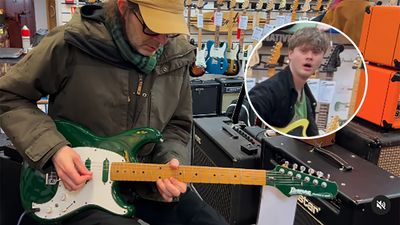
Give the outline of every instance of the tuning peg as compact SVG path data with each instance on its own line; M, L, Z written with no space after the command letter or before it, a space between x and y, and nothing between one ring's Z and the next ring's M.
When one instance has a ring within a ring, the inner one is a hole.
M314 169L310 168L309 167L308 172L311 176L315 171Z
M322 171L317 171L316 173L318 178L320 178L324 175Z
M327 180L331 179L330 178L330 174L327 174L326 179Z
M322 188L326 188L327 187L327 183L326 182L322 182L321 185Z
M295 163L292 165L292 169L295 170L298 168L298 164Z
M303 173L306 169L306 167L304 166L300 166L300 171Z
M314 179L312 183L315 185L319 185L317 184L319 183L317 179Z
M289 161L285 161L283 167L288 168L289 164Z

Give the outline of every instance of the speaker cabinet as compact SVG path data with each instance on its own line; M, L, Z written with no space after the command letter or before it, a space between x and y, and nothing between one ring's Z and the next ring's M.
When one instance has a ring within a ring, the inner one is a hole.
M230 130L230 120L226 117L213 117L211 118L198 118L194 120L194 127L192 149L192 165L197 165L239 168L259 168L260 148L253 154L249 154L241 150L243 146L247 146L251 142L234 130ZM232 185L200 184L194 184L193 186L203 199L221 214L231 224L255 224L257 217L259 206L261 188L256 186Z
M381 168L389 172L398 177L400 177L400 130L392 130L388 131L378 126L356 117L336 134L336 143L342 146L361 157L377 165Z
M196 79L191 81L191 86L193 102L192 101L193 107L193 117L211 116L215 116L220 114L220 84L214 80L200 80Z
M364 159L355 155L337 144L328 146L323 148L333 157L331 158L315 150L311 151L313 147L307 144L297 140L283 136L277 136L264 139L262 144L263 158L267 168L272 168L277 163L288 160L290 164L296 163L307 168L312 168L316 171L322 171L325 175L330 174L330 179L336 182L338 186L338 195L333 199L322 199L310 197L299 196L297 206L294 225L369 225L386 224L391 225L400 224L400 179L393 176L389 173ZM372 200L379 195L384 195L389 199L391 208L385 215L381 215L374 213L372 207L378 204ZM343 165L334 160L341 158Z
M234 77L236 78L215 78L217 79L215 80L221 84L221 96L220 94L221 101L220 99L221 105L221 114L225 114L226 111L232 101L238 98L242 86L243 80L243 78L239 78Z

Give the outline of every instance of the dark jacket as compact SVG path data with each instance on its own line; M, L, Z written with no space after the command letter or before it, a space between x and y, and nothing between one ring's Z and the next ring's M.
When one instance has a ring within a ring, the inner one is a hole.
M270 78L258 84L249 91L249 98L257 114L268 124L275 127L285 127L290 123L295 113L294 106L297 100L298 94L295 88L291 72L289 67L287 67ZM307 130L307 136L313 136L318 135L318 129L315 120L315 109L317 104L315 99L312 94L310 89L306 83L304 89L306 97L307 109L307 118L310 123Z
M19 152L30 165L40 170L61 147L70 143L56 130L53 119L66 119L82 125L100 136L110 136L126 130L138 127L152 127L161 131L165 141L153 147L147 144L139 153L140 160L146 162L165 163L175 157L183 164L189 163L187 148L192 122L192 102L188 69L194 60L193 48L183 35L173 39L166 45L154 71L148 75L142 74L132 65L122 59L109 33L101 19L88 19L91 15L82 18L79 14L75 14L70 22L63 26L55 28L41 42L4 76L0 78L0 125L13 142ZM49 115L45 114L37 108L36 103L41 97L49 94ZM160 199L157 192L142 189L148 198ZM142 91L138 90L138 79L143 79ZM101 12L94 10L93 15Z

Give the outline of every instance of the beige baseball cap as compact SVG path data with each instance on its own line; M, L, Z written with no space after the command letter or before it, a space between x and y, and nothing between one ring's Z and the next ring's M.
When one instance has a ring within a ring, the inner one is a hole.
M189 35L189 31L183 14L184 10L184 0L128 0L131 2L138 4L140 12L143 18L146 25L153 31L157 33L164 34L171 34L176 33Z

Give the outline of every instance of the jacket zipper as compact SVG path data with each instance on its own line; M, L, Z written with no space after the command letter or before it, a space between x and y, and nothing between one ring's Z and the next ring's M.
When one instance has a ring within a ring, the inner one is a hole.
M137 88L136 95L141 96L143 87L143 75L141 74L139 74L139 78Z

